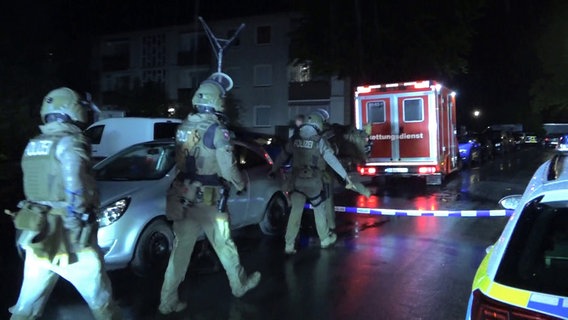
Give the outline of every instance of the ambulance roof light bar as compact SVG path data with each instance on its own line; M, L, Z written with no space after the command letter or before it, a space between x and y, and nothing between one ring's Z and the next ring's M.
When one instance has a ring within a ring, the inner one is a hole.
M423 81L416 81L400 83L393 83L377 85L363 86L358 86L356 92L357 94L362 93L368 93L372 91L374 90L372 89L389 88L395 88L401 86L407 87L412 86L416 89L418 89L429 88L431 82L427 80Z

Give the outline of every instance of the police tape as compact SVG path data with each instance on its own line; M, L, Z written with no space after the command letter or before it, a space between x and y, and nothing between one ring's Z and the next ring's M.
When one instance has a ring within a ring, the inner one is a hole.
M514 210L505 209L489 210L408 210L392 209L370 208L357 207L335 206L335 211L340 212L356 214L381 215L386 216L408 216L417 217L421 216L436 217L506 217L511 216ZM310 204L306 204L305 209L314 209Z

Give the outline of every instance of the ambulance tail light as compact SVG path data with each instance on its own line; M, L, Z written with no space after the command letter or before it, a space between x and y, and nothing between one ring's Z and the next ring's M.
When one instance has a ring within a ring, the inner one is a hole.
M424 167L419 167L418 170L419 174L431 174L435 173L439 171L437 167L433 166L422 166Z
M506 304L492 299L483 294L480 290L475 290L473 293L473 297L471 315L471 320L505 320L509 319L528 320L541 320L558 319L558 318Z
M360 175L367 176L374 176L377 172L377 171L376 167L372 167L360 166L358 168L358 173L359 171Z

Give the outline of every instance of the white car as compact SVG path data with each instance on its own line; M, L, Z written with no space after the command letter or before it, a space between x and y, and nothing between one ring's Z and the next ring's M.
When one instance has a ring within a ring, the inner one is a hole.
M166 193L176 174L175 161L175 144L172 139L136 144L110 157L95 165L94 169L101 196L101 208L99 216L98 242L103 252L106 266L108 270L130 267L139 275L145 275L165 267L173 242L173 235L170 223L165 216ZM246 191L238 195L231 188L228 207L232 229L258 224L262 232L269 235L279 235L285 230L289 206L286 196L281 190L281 178L270 179L267 174L272 164L271 158L258 144L235 141L235 157L246 181Z
M540 166L534 174L522 195L514 195L503 198L500 202L505 209L515 209L500 237L494 245L487 248L487 253L476 273L473 283L467 311L466 319L568 319L568 157L562 154L558 154Z

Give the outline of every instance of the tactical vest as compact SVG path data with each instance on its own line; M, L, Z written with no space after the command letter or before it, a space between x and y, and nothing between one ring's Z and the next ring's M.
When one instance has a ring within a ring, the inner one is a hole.
M61 140L62 136L52 135L41 135L33 139L31 139L25 149L21 162L23 173L23 181L24 193L27 200L34 201L65 201L65 191L63 179L59 161L56 158L56 150L58 142Z
M303 139L300 137L295 137L292 144L293 156L292 166L294 175L301 178L314 178L320 175L325 168L326 164L319 150L319 144L322 137L315 136L307 139Z
M216 131L219 127L220 123L212 119L203 119L202 117L192 116L181 124L178 128L176 136L176 155L178 168L184 173L185 177L192 181L198 181L205 185L220 185L220 179L217 173L220 171L216 156L215 144L214 142Z

